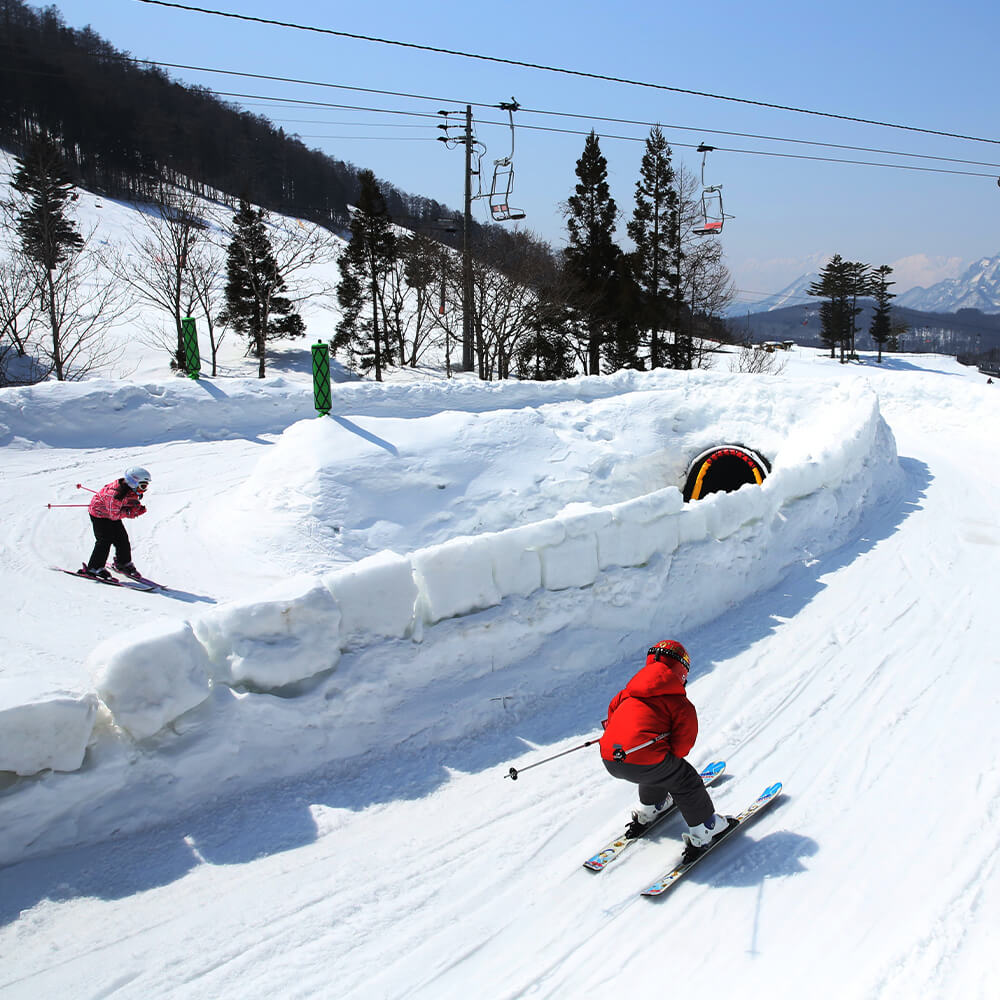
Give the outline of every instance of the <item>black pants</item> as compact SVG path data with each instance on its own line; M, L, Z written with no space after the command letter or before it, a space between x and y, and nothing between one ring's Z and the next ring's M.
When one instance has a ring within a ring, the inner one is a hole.
M96 541L93 551L87 563L89 569L96 570L105 566L111 547L114 546L116 562L120 565L125 565L131 562L131 547L129 538L123 521L91 516L91 520Z
M612 776L637 784L641 803L646 805L657 804L670 794L689 827L706 822L714 813L714 805L701 777L695 768L685 759L668 755L658 764L634 764L627 761L604 760L605 767Z

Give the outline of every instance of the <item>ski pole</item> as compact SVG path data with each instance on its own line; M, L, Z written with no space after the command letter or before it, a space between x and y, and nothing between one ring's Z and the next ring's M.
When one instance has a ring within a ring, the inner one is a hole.
M89 504L54 504L50 503L45 506L50 509L54 508L75 507L80 508L84 508L89 506Z
M660 735L626 751L620 747L616 747L613 752L613 756L616 761L623 761L631 754L658 742L668 737L671 733L667 732Z
M98 492L80 483L77 483L76 486L77 489L83 488L89 492L97 494L95 493Z
M580 745L565 751L556 754L519 769L511 767L508 772L504 777L509 777L513 780L517 780L519 773L536 767L568 754L593 745L599 741L600 737L596 737Z

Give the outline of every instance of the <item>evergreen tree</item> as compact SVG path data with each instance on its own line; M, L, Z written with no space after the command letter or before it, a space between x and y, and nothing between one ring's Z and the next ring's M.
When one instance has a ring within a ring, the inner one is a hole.
M623 254L617 260L614 274L609 284L609 301L615 303L609 328L610 336L606 337L603 346L603 356L609 372L624 369L645 370L645 361L640 357L641 337L641 318L643 314L643 304L642 290L633 275L630 258Z
M856 359L855 341L858 330L856 319L862 310L858 305L858 298L868 295L870 291L870 265L858 261L846 263L846 276L850 301L850 314L849 354L851 359Z
M602 340L614 317L613 280L620 250L614 241L614 230L618 211L607 182L607 161L601 152L598 138L593 129L586 140L583 153L577 162L575 194L568 199L567 225L569 233L568 246L564 252L567 273L574 282L577 297L584 312L588 341L588 374L599 374Z
M636 246L631 256L632 272L641 290L643 323L650 333L650 368L660 367L665 359L661 350L660 335L671 315L676 315L679 292L679 275L670 266L676 255L679 241L678 198L671 158L671 149L658 125L649 134L640 168L640 178L635 185L635 210L626 230Z
M515 370L518 378L540 381L547 381L572 378L575 372L571 348L565 336L551 331L533 333L520 340L515 352Z
M352 351L361 355L362 364L375 369L377 382L382 380L382 365L392 361L392 352L380 329L380 315L382 304L381 286L397 256L397 242L385 201L373 172L368 169L359 173L360 189L357 206L352 216L350 242L341 259L341 279L337 288L338 301L343 311L333 347L349 346ZM371 306L370 319L360 320L361 315L366 303Z
M878 362L881 363L883 346L893 339L893 327L891 313L890 300L896 296L889 291L889 287L896 283L887 280L893 270L891 266L883 265L875 269L871 277L870 292L875 301L875 309L869 332L874 343L878 344Z
M820 273L818 280L810 285L807 294L828 299L820 305L820 339L831 348L831 359L835 356L836 346L840 346L842 362L846 360L846 351L852 340L856 317L860 310L856 305L858 264L843 260L840 254L835 254Z
M290 300L281 294L286 291L285 282L280 272L266 228L267 213L262 209L254 210L246 199L241 199L239 210L234 216L227 258L226 305L218 321L232 327L248 338L248 351L259 358L258 377L265 378L266 342L278 338L304 336L304 325Z
M85 240L67 214L69 203L77 199L58 147L50 137L41 133L32 140L14 175L12 185L23 201L16 213L16 227L23 255L35 265L37 282L48 318L52 340L51 357L56 378L61 381L66 375L64 368L65 355L63 341L64 310L60 308L60 290L57 285L64 283L63 265L72 262L84 246Z
M52 139L45 135L39 135L31 143L14 176L13 187L26 201L17 216L17 230L24 253L46 271L53 271L67 258L82 248L84 241L72 220L67 217L68 204L77 198L58 147Z

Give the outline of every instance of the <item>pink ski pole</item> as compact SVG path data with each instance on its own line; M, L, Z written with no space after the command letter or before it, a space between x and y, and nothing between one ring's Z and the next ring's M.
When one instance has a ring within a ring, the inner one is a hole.
M97 491L90 489L92 488L87 487L80 483L77 483L76 486L77 489L83 488L89 492L96 494Z

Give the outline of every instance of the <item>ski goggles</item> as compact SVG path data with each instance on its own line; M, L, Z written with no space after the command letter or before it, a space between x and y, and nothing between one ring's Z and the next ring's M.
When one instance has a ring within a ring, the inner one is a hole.
M690 669L690 660L687 655L680 653L673 649L667 648L660 646L655 646L648 649L647 656L653 656L658 660L662 658L671 658L681 663L685 667Z

